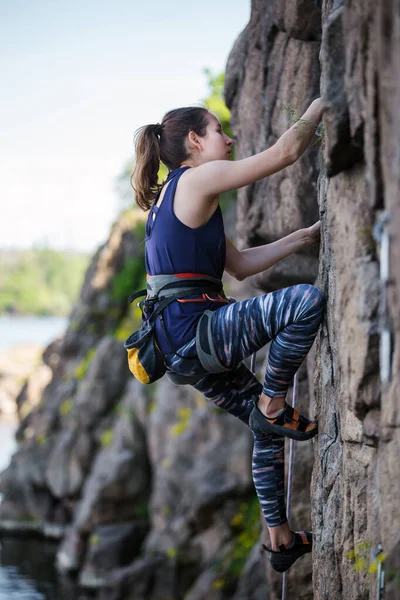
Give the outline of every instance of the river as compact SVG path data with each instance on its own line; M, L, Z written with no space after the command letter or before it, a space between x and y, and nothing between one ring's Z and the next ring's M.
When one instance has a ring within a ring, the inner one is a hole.
M26 537L14 537L0 536L0 600L87 600L88 596L78 591L74 581L59 577L54 566L54 562L57 546L55 542ZM37 344L45 346L64 332L67 322L66 318L52 317L0 316L0 350L7 352L9 348L20 345ZM8 466L12 454L16 448L14 436L15 426L9 423L0 421L0 473Z
M45 317L0 315L0 350L6 350L11 347L16 345L37 344L45 346L58 336L62 335L66 327L67 319L63 317Z

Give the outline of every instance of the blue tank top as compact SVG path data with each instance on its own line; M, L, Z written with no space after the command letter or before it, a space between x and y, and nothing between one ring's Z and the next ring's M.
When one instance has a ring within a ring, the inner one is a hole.
M226 249L225 234L221 210L219 205L208 221L203 225L194 229L182 223L175 214L173 207L175 191L180 177L189 167L182 167L170 172L165 184L169 183L159 208L154 204L148 216L146 227L146 246L145 257L146 271L149 275L195 273L209 275L221 279L225 267ZM167 354L177 350L195 336L197 322L205 310L214 310L220 308L224 303L206 300L199 296L194 296L182 301L174 301L163 311L164 323L168 338L166 340L159 318L156 322L156 338L162 352ZM218 297L210 294L211 299Z

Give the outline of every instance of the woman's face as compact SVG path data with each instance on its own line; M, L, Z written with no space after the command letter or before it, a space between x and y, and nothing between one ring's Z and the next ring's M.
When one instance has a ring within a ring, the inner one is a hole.
M200 140L201 147L200 152L202 162L208 162L214 160L229 160L231 156L233 141L229 136L225 134L219 121L214 115L210 114L207 117L208 123L205 136L201 137Z

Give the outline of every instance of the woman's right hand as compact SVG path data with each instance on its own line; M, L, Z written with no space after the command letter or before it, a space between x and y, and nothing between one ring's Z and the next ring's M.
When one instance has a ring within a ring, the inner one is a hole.
M306 235L305 242L306 240L306 245L313 245L319 243L320 239L320 237L321 221L319 220L314 224L306 229Z

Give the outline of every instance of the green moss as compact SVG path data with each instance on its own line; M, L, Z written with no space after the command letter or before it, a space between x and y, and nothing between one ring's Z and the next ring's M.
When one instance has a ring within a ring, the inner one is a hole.
M206 406L207 402L204 395L200 392L196 390L195 393L195 398L196 406L199 408Z
M71 397L63 402L59 408L59 412L62 417L66 417L70 412L72 408L73 404L73 401Z
M92 534L89 539L89 542L92 547L97 547L99 544L100 540L100 536L96 534Z
M108 447L112 444L113 438L113 430L111 429L107 429L102 432L100 440L102 447Z
M39 445L43 445L46 444L48 440L48 436L47 436L44 434L40 434L36 437L36 441Z
M31 524L39 524L42 522L38 518L31 515L32 514L27 514L25 515L19 515L21 516L15 518L16 521L21 522L25 522Z
M168 548L167 548L165 552L166 556L170 559L173 559L177 557L178 552L176 548L172 547Z
M192 410L189 408L183 408L178 410L178 415L177 415L179 419L177 423L170 427L170 432L172 436L179 436L188 428L192 414Z
M215 580L214 581L212 585L213 589L218 590L223 589L226 585L228 583L226 579L220 578L219 578Z
M360 573L367 572L373 574L377 573L379 565L385 561L388 556L383 552L375 556L372 555L372 542L367 540L360 543L353 549L347 552L347 558L353 563L355 571Z
M129 419L131 420L135 418L135 414L132 408L128 407L121 403L117 403L112 410L112 414L116 416L121 416L121 415L125 416Z
M76 379L81 380L84 378L91 363L96 353L96 349L90 349L82 360L75 369L74 371L74 375Z
M149 514L149 507L147 503L143 503L135 507L135 513L138 518L148 518Z
M121 321L118 325L113 334L116 339L122 342L124 342L134 331L140 327L142 317L142 313L140 309L134 301L129 307L126 315Z
M147 403L146 409L147 415L151 415L156 408L157 404L158 403L154 400L151 401Z

